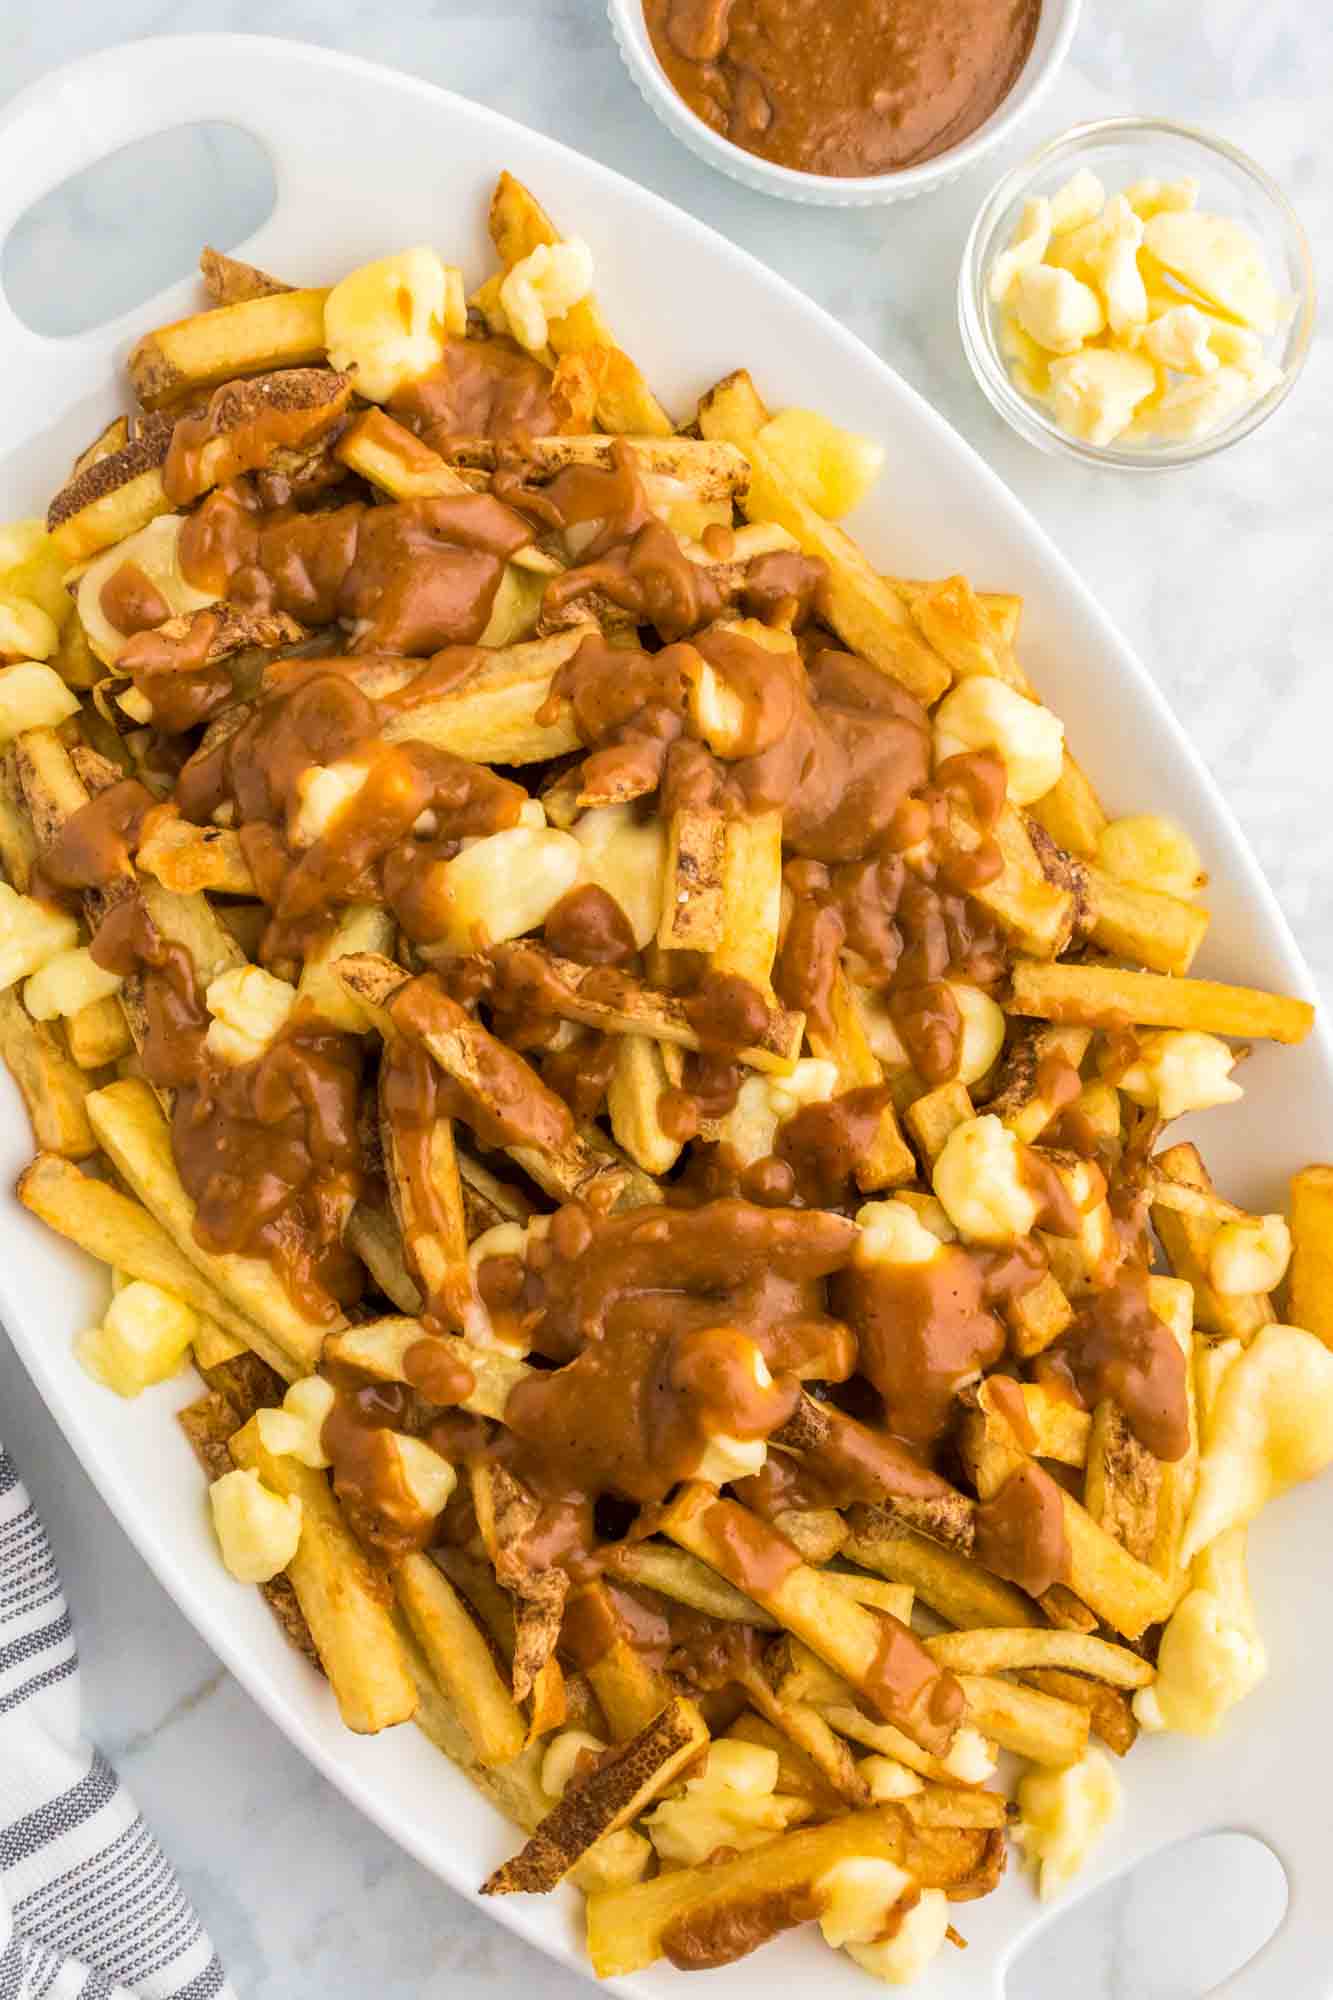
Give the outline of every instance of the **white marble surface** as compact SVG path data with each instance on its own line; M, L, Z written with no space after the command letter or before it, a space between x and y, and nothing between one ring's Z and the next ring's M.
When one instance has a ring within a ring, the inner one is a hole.
M391 0L4 0L0 7L0 98L80 52L145 33L225 28L306 38L410 69L500 108L642 180L752 249L848 321L938 405L1013 486L1093 584L1153 669L1234 803L1302 940L1327 999L1333 999L1333 818L1328 807L1333 678L1326 582L1333 493L1330 344L1319 342L1298 392L1254 441L1193 471L1140 480L1086 472L1040 456L1001 427L972 383L954 331L953 282L965 230L995 167L916 205L850 214L797 209L741 190L694 161L654 122L621 70L598 0ZM133 1554L0 1339L0 1426L46 1517L78 1623L92 1729L136 1789L248 2000L397 2000L434 1991L512 2000L535 1983L553 2000L588 1990L576 1976L553 1969L410 1862L314 1775L221 1669ZM1323 0L1210 0L1170 9L1157 0L1089 0L1068 69L1011 154L1081 117L1155 110L1211 126L1253 152L1290 192L1322 258L1333 243L1333 15ZM1231 1850L1214 1848L1098 1898L1011 1975L1011 2000L1192 2000L1263 1935L1281 1901ZM103 295L125 305L124 268L145 211L118 190L58 205L16 244L7 277L65 284L73 253L83 260L110 246L115 258ZM248 196L205 143L140 199L153 203L155 240L185 245L245 214Z

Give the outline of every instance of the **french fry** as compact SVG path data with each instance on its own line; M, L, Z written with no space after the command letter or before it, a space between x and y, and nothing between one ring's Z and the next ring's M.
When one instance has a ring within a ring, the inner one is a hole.
M1028 809L1061 849L1084 860L1095 858L1100 834L1109 820L1086 773L1066 748L1064 753L1060 778L1052 789Z
M709 1734L693 1703L676 1697L653 1721L581 1779L576 1776L519 1853L482 1883L481 1894L548 1893L597 1841L632 1822L706 1746Z
M747 1623L771 1632L780 1629L778 1621L709 1565L681 1549L651 1540L621 1545L614 1563L614 1575L726 1622Z
M1316 1334L1327 1345L1333 1346L1333 1167L1312 1164L1292 1176L1290 1211L1293 1246L1288 1285L1288 1314L1292 1322Z
M846 1743L812 1704L778 1697L760 1668L743 1668L737 1682L758 1714L779 1730L784 1739L814 1766L828 1790L843 1804L860 1807L869 1803L869 1790Z
M1095 1028L1118 1016L1138 1026L1194 1029L1219 1035L1297 1043L1305 1039L1314 1021L1311 1004L1295 998L1193 978L1182 978L1097 965L1044 964L1020 958L1014 966L1009 1012L1057 1022L1080 1022Z
M718 1499L713 1489L689 1482L669 1505L661 1522L662 1531L750 1594L834 1671L843 1675L888 1719L935 1754L946 1748L955 1731L932 1715L925 1690L890 1715L891 1698L877 1679L886 1646L916 1647L908 1628L860 1604L829 1584L822 1572L803 1562L781 1536L736 1502ZM747 1570L745 1551L764 1551L756 1566L766 1578L763 1588ZM933 1690L936 1684L928 1678L923 1686Z
M1079 1468L1087 1462L1092 1417L1067 1399L1038 1384L1018 1382L1007 1377L991 1376L977 1386L977 1402L986 1416L988 1433L1001 1443L1039 1457Z
M805 553L823 559L829 567L828 617L844 642L928 706L939 698L951 683L949 668L919 636L902 601L875 571L849 536L817 514L782 473L757 435L769 418L747 372L742 369L715 386L699 403L699 422L704 438L728 441L744 453L750 465L750 485L740 504L750 521L773 521L790 532Z
M108 1183L84 1173L67 1160L43 1150L21 1174L15 1190L20 1202L49 1226L105 1264L175 1294L260 1356L287 1380L302 1372L288 1354L214 1288L178 1247L174 1238L144 1207Z
M1076 899L1069 889L1047 879L1023 817L1011 806L1005 805L988 836L998 850L1002 865L999 874L971 890L973 897L1013 939L1018 948L1036 959L1054 959L1069 945L1077 915ZM956 843L966 852L978 846L983 838L960 806L953 807L950 826Z
M722 940L726 825L721 811L686 806L675 809L668 822L668 841L662 914L657 941L662 948L712 952Z
M234 378L317 362L324 358L324 290L305 289L252 296L237 303L215 308L157 329L139 339L126 362L135 391L146 409L155 409L190 389L210 388Z
M171 426L165 419L150 420L141 426L133 440L82 468L57 494L48 509L47 524L56 551L67 564L77 564L122 540L169 509L161 472L170 440Z
M652 498L657 481L688 488L697 501L729 501L744 490L748 476L745 455L728 443L667 434L622 437L633 451L636 471ZM589 434L527 438L516 454L530 480L540 485L570 467L610 468L615 461L616 436ZM451 444L449 462L478 472L492 473L507 455L493 440L480 438ZM736 543L742 552L761 553L774 546L793 546L789 538L775 541L763 530L758 538Z
M1066 1701L997 1676L962 1673L958 1678L966 1699L968 1722L1005 1749L1041 1764L1061 1767L1078 1761L1086 1749L1090 1723L1086 1711Z
M544 761L581 747L567 703L553 722L538 722L535 717L549 693L551 678L597 627L591 624L500 650L452 685L447 693L407 707L389 718L382 733L385 741L411 740L425 742L476 762L519 764Z
M467 1261L468 1240L452 1118L439 1115L425 1124L409 1102L411 1073L398 1070L396 1044L391 1040L381 1063L379 1085L381 1138L389 1192L410 1268L418 1279L432 1315L471 1331L484 1316Z
M1057 1486L1064 1518L1068 1566L1066 1580L1070 1589L1107 1624L1130 1640L1140 1638L1147 1627L1165 1617L1171 1605L1171 1589L1156 1572L1134 1558L1069 1494ZM960 1453L983 1501L992 1497L1026 1461L1024 1455L986 1439L984 1420L976 1416L965 1419L960 1432Z
M969 1555L941 1546L876 1509L858 1507L850 1510L851 1531L844 1552L852 1560L894 1581L909 1585L924 1604L958 1629L1037 1625L1038 1615L1032 1600L1011 1584L991 1574Z
M1142 1563L1150 1561L1156 1533L1161 1464L1135 1437L1120 1406L1110 1398L1102 1398L1093 1412L1088 1443L1083 1502L1092 1518Z
M721 896L721 935L710 959L715 971L742 977L771 999L771 980L781 916L782 866L782 812L773 811L726 821Z
M927 1165L933 1166L951 1133L976 1115L968 1090L962 1083L952 1080L922 1094L909 1105L903 1118Z
M1084 864L1088 911L1085 921L1091 938L1106 952L1130 959L1156 973L1181 975L1188 973L1207 932L1209 913L1199 905L1165 893L1122 882L1091 862Z
M290 1456L267 1452L254 1419L231 1439L231 1454L240 1468L257 1471L266 1487L300 1501L302 1513L301 1540L287 1572L333 1690L345 1725L358 1734L375 1733L411 1718L417 1706L417 1693L380 1580L345 1524L326 1476Z
M813 1055L837 1064L839 1093L881 1085L885 1080L884 1068L872 1050L854 988L841 963L836 969L830 993L828 1025L807 1023L807 1035ZM905 1185L916 1177L916 1163L901 1131L893 1104L885 1104L873 1143L854 1167L855 1182L864 1194Z
M1023 1671L1023 1679L1038 1690L1083 1707L1087 1710L1091 1730L1118 1756L1124 1756L1137 1740L1138 1728L1129 1699L1118 1690L1074 1672L1053 1668L1030 1668Z
M605 979L589 978L590 968L557 957L545 947L527 941L492 947L492 959L504 969L519 968L540 980L545 1004L561 1017L594 1028L603 1034L640 1035L695 1051L704 1045L699 1031L688 1018L686 1003L672 994L645 987L628 975L618 974L614 998L599 997L606 987ZM760 1041L737 1051L737 1059L753 1068L777 1074L788 1074L798 1058L804 1018L774 1005Z
M1033 1287L1012 1297L1004 1303L1002 1314L1009 1328L1012 1351L1020 1358L1029 1358L1043 1351L1064 1333L1072 1321L1074 1309L1053 1272L1048 1270Z
M414 1317L420 1314L424 1304L419 1287L407 1267L401 1235L391 1211L359 1200L343 1224L343 1241L361 1259L378 1290L403 1313Z
M1218 1198L1197 1147L1182 1141L1155 1156L1151 1219L1174 1275L1192 1288L1194 1321L1207 1331L1247 1342L1276 1316L1268 1294L1232 1294L1218 1292L1211 1283L1208 1267L1212 1243L1223 1223L1244 1214Z
M113 994L91 1002L65 1018L64 1029L66 1042L71 1058L81 1070L95 1070L108 1066L127 1054L133 1045L122 1008Z
M930 1841L900 1805L878 1806L781 1835L762 1847L716 1864L676 1869L622 1891L589 1897L586 1940L593 1969L600 1978L637 1972L664 1956L680 1968L703 1968L734 1958L737 1930L758 1942L818 1912L818 1884L839 1861L866 1858L887 1860L909 1871L920 1887L952 1888L974 1870L983 1834L953 1828L947 1841Z
M590 294L548 325L549 342L558 355L592 352L601 362L596 415L604 430L613 434L631 432L666 437L674 427L632 360L614 342L595 299ZM499 177L490 205L489 226L493 242L506 272L540 245L560 241L557 229L530 191L507 171Z
M250 299L291 291L291 287L257 267L206 245L199 258L199 268L203 282L214 304L222 306L235 304Z
M137 1079L125 1079L88 1094L88 1115L98 1142L145 1207L164 1226L178 1246L214 1287L266 1332L304 1373L317 1365L324 1335L344 1322L336 1313L326 1322L311 1321L296 1307L270 1263L260 1258L204 1250L194 1236L195 1205L184 1188L174 1162L169 1129L151 1089Z
M254 897L257 890L237 832L230 829L199 826L180 817L165 815L154 820L136 855L138 865L168 889L182 895L205 890L240 897Z
M752 1743L774 1751L778 1758L778 1776L775 1792L805 1800L822 1819L840 1810L841 1796L830 1784L811 1755L778 1727L753 1710L746 1709L727 1727L724 1739Z
M646 1036L626 1035L617 1038L615 1064L607 1091L607 1110L615 1139L635 1164L654 1177L668 1173L681 1154L683 1142L669 1133L662 1124L659 1107L664 1093L679 1081L681 1073L679 1050Z
M997 625L993 607L959 574L930 584L903 584L892 578L926 641L959 680L979 674L999 679L1020 693L1031 695L1031 687L1012 654L1010 644Z
M501 1766L519 1755L524 1746L526 1731L523 1718L508 1688L497 1671L487 1643L449 1581L427 1555L408 1554L394 1569L394 1588L399 1603L435 1675L452 1700L468 1732L477 1759L486 1766Z
M9 743L0 748L0 865L9 884L21 894L27 894L38 855L38 843L27 808L19 778L16 745Z
M362 411L340 436L334 454L341 462L397 500L467 494L473 489L454 467L400 423L376 406Z
M86 1110L88 1080L63 1047L52 1025L31 1020L14 988L0 992L0 1053L22 1097L39 1147L72 1160L87 1158L97 1150L97 1143Z
M1180 1567L1180 1553L1197 1486L1199 1454L1199 1431L1195 1384L1194 1349L1194 1306L1192 1286L1178 1278L1156 1275L1148 1277L1148 1302L1154 1314L1169 1326L1184 1358L1188 1443L1180 1459L1162 1462L1159 1478L1155 1530L1148 1556L1149 1565L1168 1583L1174 1604L1187 1588L1188 1576Z
M988 1675L1031 1668L1057 1667L1089 1675L1118 1688L1136 1688L1149 1685L1156 1675L1153 1667L1136 1653L1088 1635L1021 1627L1009 1629L977 1629L940 1635L923 1642L938 1663L961 1675Z

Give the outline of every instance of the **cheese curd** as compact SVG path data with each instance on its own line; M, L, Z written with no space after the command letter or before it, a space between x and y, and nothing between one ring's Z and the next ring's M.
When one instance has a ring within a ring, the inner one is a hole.
M280 1407L260 1410L256 1416L257 1433L264 1448L275 1456L289 1455L313 1469L325 1469L332 1463L323 1445L323 1426L334 1405L335 1392L331 1383L320 1375L310 1375L291 1384L287 1389Z
M41 1021L73 1015L85 1007L116 993L123 983L120 977L97 964L87 946L77 946L52 958L25 982L23 997L25 1008L32 1018Z
M758 440L813 508L825 519L840 520L865 498L879 477L885 457L883 446L869 438L840 427L816 411L790 407L780 412L759 430Z
M357 268L330 290L324 305L326 345L332 367L353 372L357 394L383 404L398 389L428 373L443 360L446 336L461 336L466 330L466 307L460 274L447 270L437 253L428 246L417 246Z
M825 1940L834 1949L851 1943L870 1944L887 1928L896 1906L913 1886L911 1877L901 1867L881 1857L861 1856L838 1861L821 1876L814 1887L822 1905L818 1921Z
M436 940L450 950L468 952L519 937L540 927L556 904L577 884L584 870L584 851L575 836L554 828L518 825L473 841L437 870L437 889L433 902L437 915Z
M847 1944L847 1953L862 1970L888 1984L901 1986L912 1984L921 1978L946 1941L950 1919L949 1904L944 1890L928 1889L921 1891L917 1902L905 1913L892 1937L879 1942Z
M858 1760L857 1773L866 1784L871 1800L876 1803L883 1803L914 1795L924 1789L924 1782L918 1774L892 1757L877 1753L873 1753Z
M312 765L300 774L296 784L297 806L289 820L288 833L293 845L304 848L310 847L328 831L336 817L365 784L369 776L369 766L363 763L336 763L332 765Z
M539 244L508 271L499 288L499 301L514 339L530 351L537 352L547 347L550 320L562 317L592 289L593 257L587 244L576 237L551 244Z
M1065 730L1062 720L1040 704L1020 694L993 675L972 675L959 682L933 712L935 762L963 752L990 748L999 754L1005 766L1008 799L1016 806L1026 805L1045 795L1060 778Z
M719 1487L729 1482L753 1476L763 1469L767 1456L767 1444L763 1438L743 1439L724 1433L716 1433L710 1437L692 1477ZM756 1386L764 1390L772 1385L773 1378L758 1344L749 1343L751 1368Z
M97 557L84 572L77 587L77 611L93 653L105 664L114 664L129 642L129 636L113 625L102 608L102 589L126 562L135 564L161 598L169 615L185 615L217 601L217 592L198 589L186 580L179 559L180 538L186 515L165 512Z
M236 1067L259 1059L283 1028L297 1000L296 987L257 966L246 965L223 972L209 983L204 1000L212 1019L205 1038L206 1047L217 1059Z
M666 830L659 815L646 820L629 804L596 808L583 812L570 831L582 854L582 880L600 886L618 904L628 921L637 947L642 950L655 936L660 918L666 862Z
M759 1846L809 1814L805 1802L776 1794L779 1766L776 1750L727 1738L712 1742L698 1773L686 1779L680 1795L666 1798L641 1822L661 1860L698 1866L719 1848L746 1849Z
M986 1114L963 1122L949 1135L933 1169L933 1186L951 1222L965 1240L994 1247L1004 1247L1032 1233L1041 1210L1040 1198L1023 1175L1023 1146L994 1114Z
M224 1564L236 1581L253 1584L270 1581L290 1564L299 1546L302 1524L302 1507L298 1496L282 1496L265 1487L255 1470L235 1469L212 1483L209 1490L213 1522Z
M786 1077L754 1072L747 1073L740 1087L735 1104L719 1123L718 1138L735 1153L740 1166L748 1166L772 1154L780 1125L804 1106L830 1100L838 1088L838 1066L828 1059L801 1058Z
M40 727L54 727L79 711L79 699L54 670L38 660L21 660L0 669L0 743L7 742L27 730Z
M1039 1893L1043 1901L1058 1896L1088 1860L1119 1811L1121 1795L1119 1781L1106 1755L1091 1749L1078 1762L1059 1769L1035 1768L1019 1781L1017 1795L1020 1817L1015 1836L1024 1842L1028 1859L1039 1872Z
M58 907L18 893L6 883L0 881L0 990L4 990L38 971L54 958L75 948L78 941L78 925L73 916Z
M135 1397L146 1388L174 1376L185 1361L198 1327L196 1315L184 1301L151 1282L133 1279L116 1290L99 1327L87 1330L75 1339L75 1355L87 1373L126 1399Z
M423 1520L432 1520L442 1513L456 1487L457 1475L452 1464L423 1440L407 1434L389 1433L397 1454L404 1487Z
M1227 1529L1248 1524L1271 1499L1333 1464L1333 1353L1312 1334L1292 1326L1271 1323L1228 1366L1217 1390L1202 1449L1195 1499L1182 1543L1181 1562L1188 1563Z
M31 599L14 596L0 596L0 659L8 661L47 660L59 646L59 633L53 618Z
M1272 1292L1285 1276L1292 1254L1292 1236L1285 1217L1277 1213L1224 1222L1214 1236L1208 1250L1208 1279L1214 1290L1226 1296Z
M1207 877L1195 843L1182 827L1164 815L1149 813L1125 816L1108 823L1098 835L1097 862L1117 879L1184 899L1192 899L1206 885Z
M855 1219L860 1232L854 1251L854 1261L861 1265L879 1263L894 1265L924 1264L935 1258L941 1250L941 1238L905 1200L894 1198L865 1204L858 1210Z
M1244 1095L1241 1087L1231 1076L1236 1053L1218 1037L1196 1030L1159 1030L1140 1036L1138 1058L1115 1078L1119 1088L1135 1102L1158 1111L1166 1120L1240 1099Z
M955 1080L968 1087L987 1074L1002 1052L1006 1029L1006 1017L997 1003L979 988L960 982L947 982L963 1019Z
M1133 1696L1134 1717L1148 1731L1171 1731L1209 1737L1218 1731L1230 1710L1264 1680L1268 1666L1267 1653L1256 1624L1245 1569L1245 1530L1237 1527L1218 1536L1194 1561L1190 1587L1165 1627L1159 1647L1156 1680Z
M987 287L997 315L996 338L1015 386L1048 407L1059 428L1094 447L1149 441L1186 443L1206 436L1264 397L1281 379L1281 370L1263 353L1262 338L1276 332L1285 314L1259 244L1240 222L1196 210L1197 182L1144 179L1107 199L1097 178L1084 170L1048 199L1028 201L1009 245L992 260Z

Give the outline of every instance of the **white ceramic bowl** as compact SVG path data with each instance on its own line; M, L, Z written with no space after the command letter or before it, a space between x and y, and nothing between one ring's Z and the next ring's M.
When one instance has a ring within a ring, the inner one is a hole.
M1008 135L1041 100L1064 61L1077 25L1083 0L1044 0L1032 49L1016 83L989 119L959 144L925 163L886 174L847 178L812 174L781 166L750 153L714 132L687 107L668 79L654 51L644 15L643 0L608 0L609 17L622 57L643 98L667 128L697 156L731 178L759 192L809 204L837 207L885 205L913 197L954 179Z

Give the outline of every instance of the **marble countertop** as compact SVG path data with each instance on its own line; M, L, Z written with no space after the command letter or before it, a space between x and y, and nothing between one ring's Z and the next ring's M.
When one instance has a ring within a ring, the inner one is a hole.
M10 0L0 10L0 98L75 55L140 34L223 28L304 38L415 71L502 110L630 174L746 245L845 320L934 402L1015 489L1087 578L1152 669L1233 803L1303 944L1327 1000L1333 1000L1333 829L1326 755L1333 738L1333 663L1327 602L1328 524L1333 518L1333 462L1327 416L1333 389L1328 333L1316 344L1300 388L1255 440L1187 472L1132 480L1044 458L1001 425L974 386L955 334L952 299L958 256L970 218L1003 159L926 200L885 210L805 211L740 189L694 160L652 119L622 70L598 0L395 0L391 8L347 0ZM134 1788L247 2000L398 2000L436 1990L508 2000L538 1981L548 2000L574 2000L589 1987L543 1960L421 1870L323 1783L238 1688L157 1586L88 1482L7 1346L0 1340L0 1425L46 1519L77 1622L91 1730ZM1306 0L1211 0L1183 9L1152 0L1089 0L1067 69L1009 156L1079 119L1126 111L1166 111L1217 130L1257 156L1289 192L1321 256L1333 245L1333 168L1324 138L1333 119L1333 13ZM1009 1979L1012 2000L1192 2000L1268 1934L1281 1894L1234 1846L1214 1847L1100 1896L1047 1937ZM244 221L250 194L205 139L167 176L158 174L114 213L85 194L54 204L10 246L6 286L57 281L77 253L83 282L125 305L123 243L143 234L146 204L160 241L183 246L171 278L187 268L184 246Z

